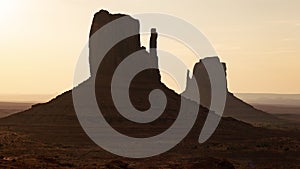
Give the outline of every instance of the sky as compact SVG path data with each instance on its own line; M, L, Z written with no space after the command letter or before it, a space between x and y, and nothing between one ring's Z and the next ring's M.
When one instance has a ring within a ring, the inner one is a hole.
M300 0L253 0L249 1L239 0L196 0L186 1L166 0L162 1L154 0L150 1L142 0L126 0L120 1L112 0L6 0L0 0L0 76L1 80L0 95L47 95L54 96L72 88L74 72L77 60L88 39L89 31L94 13L104 8L112 13L138 14L143 13L164 13L178 17L192 24L206 36L215 48L222 62L226 62L227 66L228 87L231 92L238 93L280 93L291 94L300 93ZM159 38L158 49L174 52L178 55L183 56L190 55L191 51L171 39ZM175 84L166 77L169 87L176 88ZM145 37L141 43L147 43ZM189 62L190 68L193 62Z

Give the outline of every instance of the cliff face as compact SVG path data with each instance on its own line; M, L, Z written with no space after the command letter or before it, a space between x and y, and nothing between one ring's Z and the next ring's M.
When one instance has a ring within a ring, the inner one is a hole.
M97 76L97 86L109 86L115 70L124 59L130 55L138 51L140 56L143 60L138 63L133 63L135 64L142 65L146 63L152 63L152 67L158 68L158 59L155 51L151 50L152 54L148 53L145 48L146 47L141 46L140 39L139 29L140 29L139 21L135 19L128 15L120 14L111 14L104 10L102 10L95 14L91 27L90 36L91 39L89 43L90 63L91 76ZM135 80L145 83L145 81L151 84L157 85L160 81L160 76L158 70L145 70L143 73L143 79L141 75ZM106 24L111 23L116 20L122 18L122 25L118 24L115 26L113 26L107 31L103 33L108 34L104 39L100 39L92 40L98 37L99 33L95 34L99 29L103 28ZM100 66L97 66L97 62L101 59L99 58L97 50L104 50L111 41L114 41L111 39L117 39L118 43L113 46L109 46L110 50L106 54L101 62ZM157 34L152 34L150 40L150 44L156 46ZM117 38L120 36L129 34L134 34L134 35L124 39L120 39Z
M109 31L114 32L110 36L110 38L121 32L124 34L135 31L136 35L125 39L119 42L117 45L113 46L107 55L105 60L103 62L102 66L112 66L114 67L127 56L132 53L141 49L140 43L139 26L139 21L130 17L131 16L120 14L115 14L113 15L108 12L104 10L102 10L95 14L93 20L90 32L90 39L94 34L94 33L100 29L108 23L113 21L122 17L126 18L127 24L121 27L114 27ZM98 57L94 52L93 47L96 46L99 48L101 48L106 45L106 43L111 39L104 39L97 41L97 44L91 44L94 42L90 41L89 47L90 45L90 66L91 72L97 72L98 66L97 68L95 64L98 58ZM110 68L105 68L107 71L108 69L113 70L111 67Z

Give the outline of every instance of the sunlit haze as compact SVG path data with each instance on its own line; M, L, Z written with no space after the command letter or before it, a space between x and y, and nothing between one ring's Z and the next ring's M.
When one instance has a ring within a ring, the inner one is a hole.
M132 14L153 12L164 13L181 18L192 24L205 34L215 48L222 62L226 62L229 90L233 92L252 93L300 93L300 11L300 1L296 0L285 1L281 0L254 0L250 1L236 0L227 1L223 0L208 0L180 1L167 1L125 0L121 1L113 0L108 1L100 0L47 0L0 0L0 76L1 80L0 93L4 95L13 94L47 95L54 96L72 88L73 76L76 63L81 51L88 40L89 31L94 14L101 9L105 9L112 13L121 13ZM183 46L172 40L159 37L158 48L164 50L170 51L182 58L192 55L190 51ZM165 76L164 81L172 87L176 88L175 82ZM187 59L188 68L191 69L195 60ZM143 37L142 44L148 48L147 41L149 37Z

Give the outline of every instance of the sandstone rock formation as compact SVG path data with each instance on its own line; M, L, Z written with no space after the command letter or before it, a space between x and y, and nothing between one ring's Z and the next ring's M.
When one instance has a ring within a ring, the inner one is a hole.
M110 85L114 71L125 58L132 53L138 50L142 51L141 56L144 62L151 62L157 66L156 43L157 37L157 33L155 29L151 29L150 48L150 53L147 52L145 48L140 45L139 26L139 21L127 15L119 14L110 14L106 11L102 10L94 15L94 17L90 34L91 37L97 30L101 28L107 23L111 22L120 17L125 17L127 24L122 27L117 27L113 28L114 32L128 32L133 31L136 35L123 40L115 45L111 49L105 56L98 71L94 64L97 62L98 57L94 50L98 46L106 45L107 39L100 39L100 42L96 44L90 44L90 59L91 77L96 77L96 87L95 91L98 103L104 116L111 126L120 132L135 137L149 137L160 133L164 131L172 125L178 114L181 98L178 94L166 87L160 80L160 75L158 69L149 69L141 72L132 80L129 91L131 102L137 109L143 111L149 109L150 105L148 98L149 93L154 89L161 89L165 93L167 100L166 108L160 117L156 120L148 124L137 123L124 119L114 106L110 90ZM47 103L43 104L38 104L31 109L0 120L1 124L10 125L22 131L34 133L44 133L38 138L51 138L57 142L64 141L62 142L76 143L80 140L89 140L86 136L78 122L75 111L73 107L72 92L68 91ZM238 126L242 129L250 131L254 129L252 126L226 117L222 121L219 128L223 128L224 132L232 132L231 126ZM198 83L203 85L200 89L200 91L209 95L209 85L207 77L200 61L195 67L194 75L202 80ZM199 105L199 117L194 128L193 138L196 143L200 130L206 118L208 110ZM90 79L73 89L78 90L89 85ZM182 98L191 104L197 104L187 99ZM245 109L249 108L254 109L244 103ZM61 137L52 137L60 132ZM236 105L227 104L234 108ZM142 62L131 64L144 64ZM44 130L48 132L41 132Z
M233 92L232 94L227 88L227 96L226 103L224 111L223 116L232 117L239 120L249 123L253 125L257 125L259 126L274 123L283 123L283 121L272 115L267 113L260 110L258 110L249 104L234 96ZM198 87L200 95L200 102L196 100L193 100L208 108L210 107L211 95L211 86L209 77L205 67L203 63L204 60L214 59L216 58L203 58L205 59L199 61L194 67L193 75L198 83ZM190 79L188 75L187 78L186 92L188 91L190 87L190 81L193 79ZM226 73L227 68L225 63L223 63L223 65L225 73Z
M148 159L143 159L139 161L131 161L128 163L137 165L137 168L149 168L156 164L160 168L197 168L201 167L208 168L234 168L233 164L225 160L219 160L215 158L203 159L203 157L216 156L221 159L225 157L240 160L242 164L250 158L256 158L259 163L260 157L256 157L256 142L261 139L265 145L278 137L284 137L286 133L255 127L249 124L230 117L222 117L221 121L214 135L204 144L198 144L198 138L202 127L206 119L208 109L188 99L183 98L160 82L160 75L157 69L146 70L135 76L130 86L129 93L132 104L139 110L147 110L150 106L148 98L149 93L154 89L161 89L165 94L167 98L167 103L166 108L160 117L151 123L143 124L130 121L121 116L114 106L110 90L110 85L114 71L122 61L130 54L141 49L140 57L144 59L139 63L131 63L134 64L142 64L146 62L151 62L157 66L156 41L158 35L155 29L151 30L150 45L150 53L140 44L139 29L139 22L127 15L119 14L110 14L106 11L102 10L94 16L91 30L90 37L107 23L111 22L118 18L125 17L127 21L125 25L111 29L117 33L129 31L137 34L118 43L106 54L102 64L98 70L96 62L99 59L95 51L98 46L106 45L107 39L97 39L101 41L96 44L90 44L90 58L91 78L72 90L80 90L92 84L91 79L95 78L96 86L95 93L102 112L106 120L115 130L126 135L134 137L148 137L159 134L167 129L173 124L177 117L180 106L181 99L193 106L199 106L199 112L194 126L188 135L173 149L166 153L159 156ZM57 158L64 158L75 163L75 167L82 168L81 163L88 163L91 165L96 161L102 163L120 158L109 153L94 144L85 133L79 123L73 106L72 91L67 91L49 102L36 105L26 111L18 113L0 120L0 126L7 128L13 131L25 133L35 140L39 140L47 144L33 144L36 142L22 142L21 152L32 150L36 155L34 148L39 148L35 145L42 145L42 153L52 154L52 152L59 152L59 156L52 158L46 158L47 167L50 160L56 163L52 165L60 165L66 163L55 162ZM228 93L229 97L226 107L226 114L231 116L231 110L236 110L232 116L247 121L242 114L257 113L255 109ZM210 86L205 70L200 61L195 67L194 74L201 85L199 90L209 98ZM284 153L274 155L274 150L278 145L266 147L272 149L269 157L265 157L268 153L262 154L264 160L269 159L273 164L274 158L283 159ZM291 152L287 158L290 161L278 160L283 163L282 166L286 166L297 160L294 156L295 152ZM127 163L117 161L101 167L128 167ZM286 140L292 143L296 141L289 138L284 140L279 146L283 147ZM23 148L25 143L29 145L29 150ZM128 159L122 158L121 160L128 161ZM95 168L94 165L86 168ZM207 102L202 102L207 106ZM89 152L93 155L88 156ZM112 34L112 38L116 35ZM239 156L243 153L243 157ZM79 157L83 159L75 159Z

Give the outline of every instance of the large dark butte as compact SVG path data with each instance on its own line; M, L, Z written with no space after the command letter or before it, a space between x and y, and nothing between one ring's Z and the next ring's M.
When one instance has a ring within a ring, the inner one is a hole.
M257 109L251 105L238 98L232 93L227 89L227 96L223 116L230 117L249 123L255 126L259 126L270 127L274 128L277 127L281 128L285 128L292 125L290 123L284 120L280 119L273 115ZM205 58L199 61L194 67L193 73L195 80L199 83L198 88L200 93L201 99L201 105L208 108L210 107L211 96L211 92L212 88L209 77L203 62L205 60L212 59L210 58ZM189 92L191 79L187 75L187 87L185 92ZM225 63L223 63L225 73L227 69Z
M299 152L299 138L296 133L255 127L249 124L230 117L223 117L214 135L205 144L199 144L197 140L207 115L208 109L199 105L199 113L195 125L185 139L176 147L164 154L152 158L137 160L122 158L108 153L97 146L91 141L80 126L73 106L72 91L64 93L47 103L37 104L30 109L13 115L0 120L1 128L27 135L34 141L28 143L26 147L21 147L22 151L8 151L10 147L4 145L0 152L4 154L8 153L18 156L22 152L26 154L31 152L30 157L38 160L44 152L48 157L38 162L43 163L54 163L60 167L57 160L67 160L74 167L84 168L94 166L103 167L108 161L117 159L128 162L130 166L138 168L202 168L233 168L232 164L226 160L218 160L225 158L232 162L236 168L242 168L251 165L258 167L268 167L297 168L300 159L295 155ZM114 106L110 92L110 84L113 71L126 56L135 51L142 50L141 56L146 61L157 63L158 58L147 52L145 48L140 45L139 28L139 21L123 14L110 14L106 11L102 10L94 15L90 36L104 25L120 17L127 17L129 23L121 27L114 27L115 31L123 31L132 30L137 31L137 35L124 40L119 43L110 50L99 69L97 74L91 74L96 77L96 91L97 100L106 119L115 129L122 133L135 137L149 137L162 132L172 125L177 116L181 98L178 94L161 83L159 71L155 69L144 71L138 74L132 82L129 90L132 103L138 110L147 110L150 106L148 99L149 92L154 89L162 89L166 95L168 102L165 110L160 118L148 124L139 124L126 120L119 114ZM227 104L226 114L230 116L230 111L239 107L232 115L238 114L238 119L244 120L245 112L259 112L249 105L239 100L229 93ZM80 90L90 85L91 81L88 79L73 90ZM201 70L201 60L195 67L194 76L201 78L197 73ZM92 65L97 57L91 51L90 56L91 69L97 69ZM153 32L150 44L156 46L156 34ZM188 99L182 98L190 104L198 104ZM120 161L115 165L125 166ZM28 164L24 157L23 164ZM114 164L108 163L106 167ZM106 39L101 39L104 44ZM265 112L260 112L268 117ZM15 140L14 145L19 142ZM14 165L19 165L18 161Z

